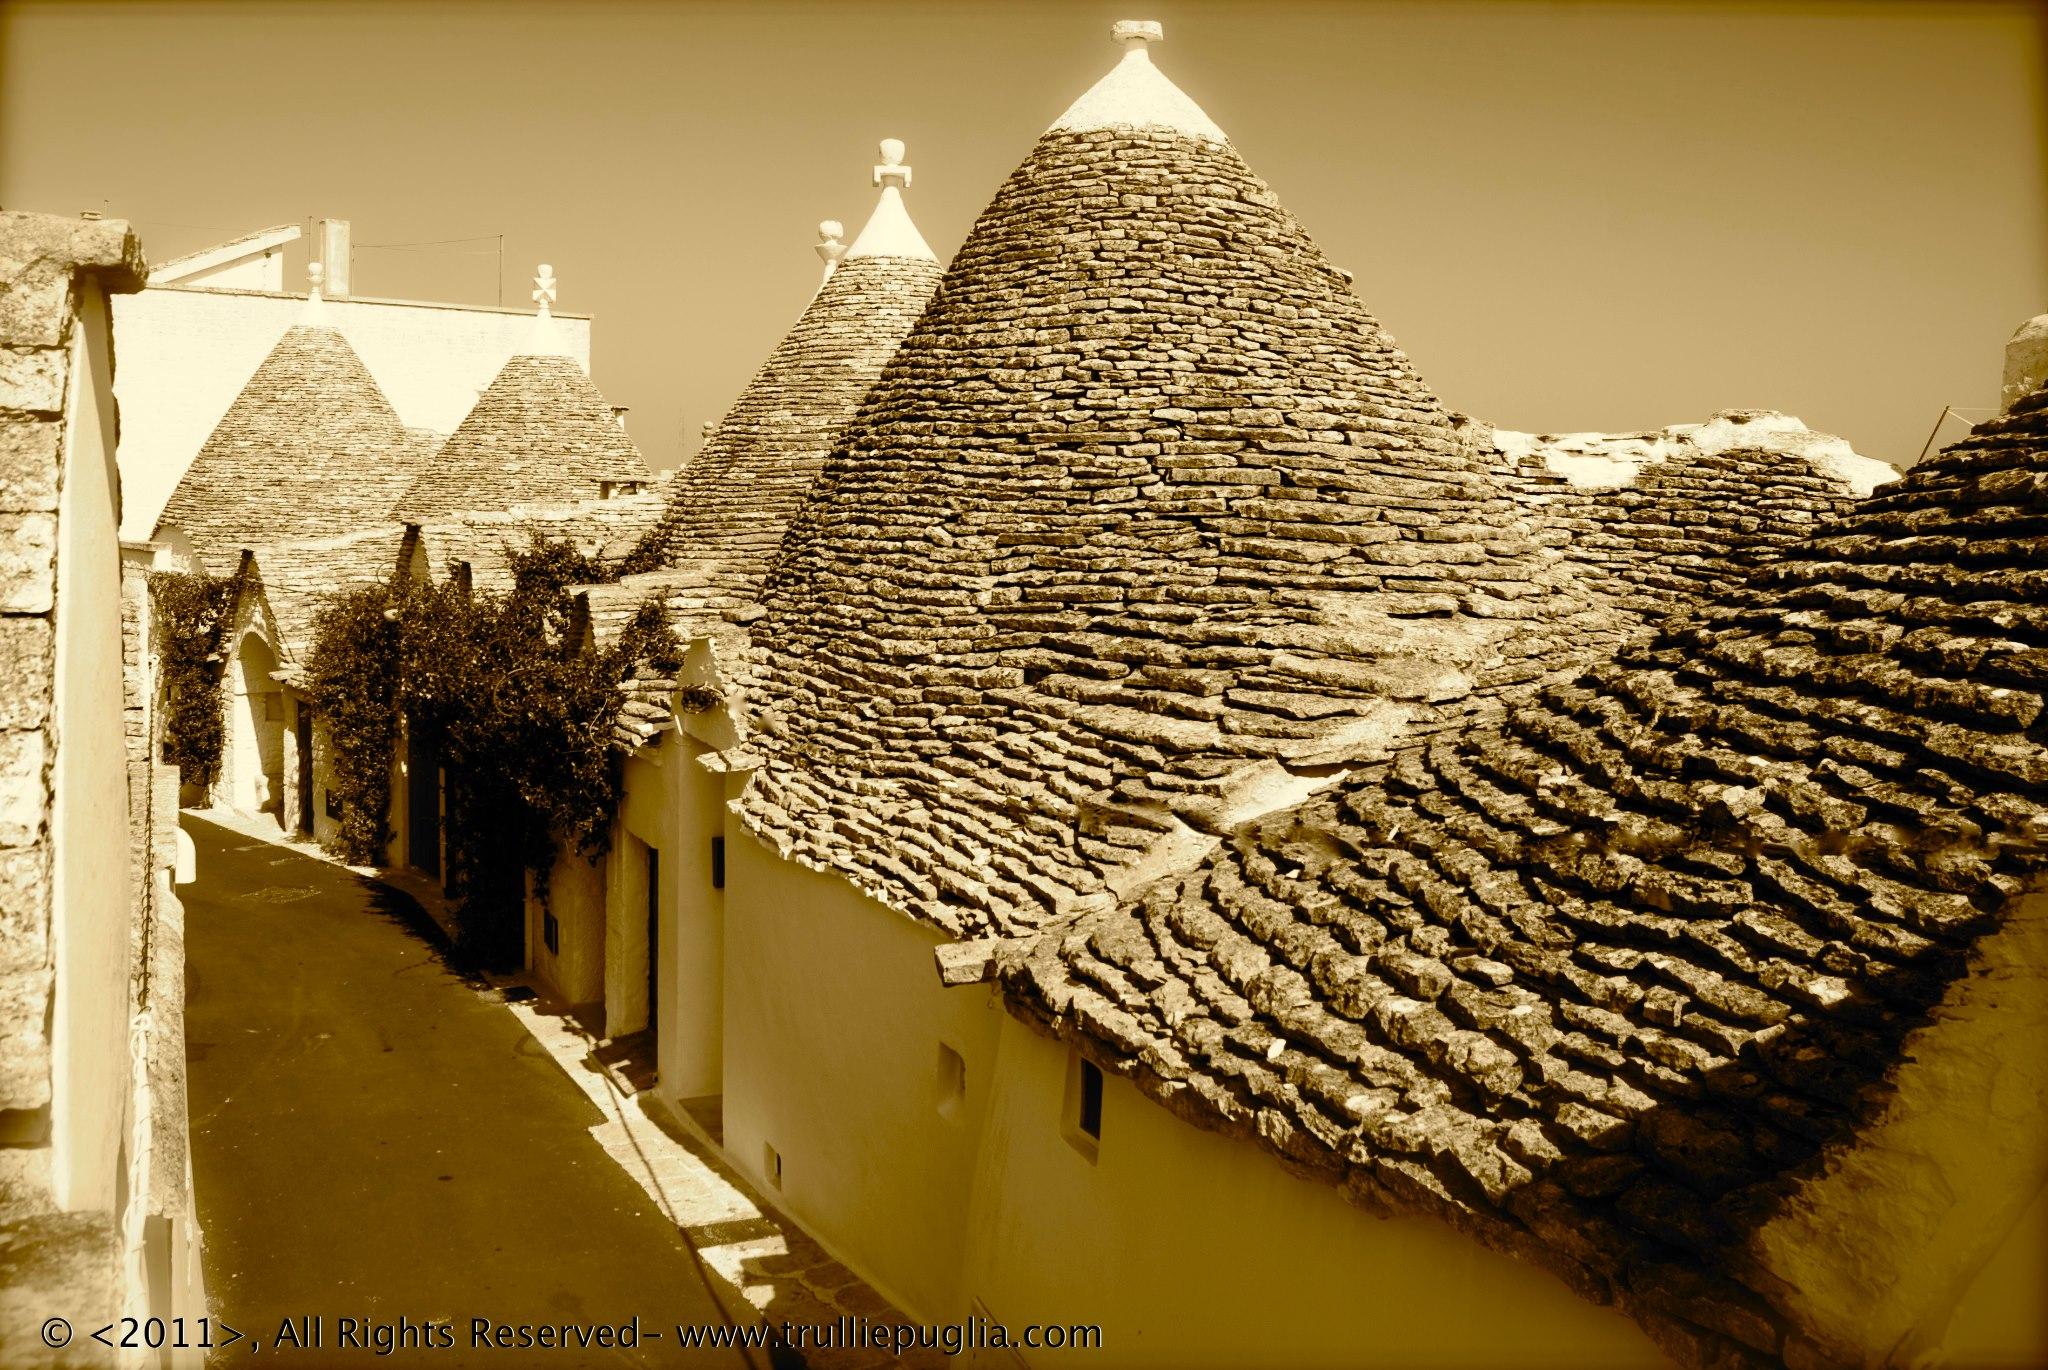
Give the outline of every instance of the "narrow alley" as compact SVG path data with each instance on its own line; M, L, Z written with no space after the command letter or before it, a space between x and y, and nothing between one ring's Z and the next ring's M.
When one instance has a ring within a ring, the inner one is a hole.
M599 1112L488 989L445 965L412 903L376 881L186 814L201 878L181 891L187 907L192 1147L214 1314L272 1351L283 1320L324 1317L324 1348L290 1355L295 1365L394 1364L371 1351L336 1348L338 1319L453 1323L455 1346L422 1358L428 1364L744 1364L740 1352L681 1351L674 1326L726 1321L684 1237L590 1135ZM643 1330L639 1347L540 1354L468 1349L471 1318L510 1324L620 1324L637 1315Z

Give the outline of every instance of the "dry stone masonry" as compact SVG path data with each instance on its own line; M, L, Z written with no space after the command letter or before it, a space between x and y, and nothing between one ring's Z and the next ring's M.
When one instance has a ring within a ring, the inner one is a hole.
M232 572L246 546L289 539L334 537L386 519L426 456L339 330L316 315L288 330L242 389L174 490L156 529L158 540L181 530L209 574Z
M576 503L601 497L607 487L636 491L654 479L637 447L616 420L604 398L574 358L532 354L511 357L463 421L422 468L391 512L408 523L446 519L460 512L506 510L522 505Z
M1727 409L1706 422L1633 433L1528 434L1464 420L1462 430L1472 449L1491 459L1536 513L1563 534L1572 592L1581 602L1571 621L1577 655L1587 660L1611 650L1648 627L1732 585L1828 517L1842 513L1897 472L1887 464L1858 455L1844 439L1811 431L1798 419L1771 411Z
M784 544L754 637L774 654L754 693L761 766L742 801L748 823L796 860L839 871L885 902L958 933L1027 927L1057 908L1198 846L1232 822L1385 754L1395 739L1542 676L1563 644L1562 539L1466 441L1333 266L1201 112L1151 65L1139 25L1123 62L1049 130L981 217L923 317L882 376Z
M127 563L116 545L108 294L142 290L147 269L125 222L0 212L0 658L9 686L0 696L0 1140L0 1358L19 1366L111 1364L110 1354L88 1339L53 1349L39 1330L58 1311L88 1329L138 1307L201 1313L170 1288L169 1272L145 1267L144 1232L196 1241L185 1142L182 915L170 882L177 848L175 771L159 764L147 596L141 565ZM118 884L81 889L81 864L126 872ZM108 695L101 672L118 672L121 689Z
M716 634L735 656L745 650L743 632L731 625L746 621L790 523L813 490L829 455L933 294L942 270L902 204L912 169L902 164L903 144L893 139L882 143L883 161L873 172L881 193L871 218L851 246L839 242L840 225L823 223L818 253L827 270L815 296L711 434L697 459L674 481L660 525L636 545L623 543L623 580L586 591L592 630L608 644L651 593L662 596L672 625L681 635ZM619 741L630 749L647 744L670 722L674 682L659 672L638 672L619 726Z
M1907 1062L1940 1044L1908 1033L1954 1019L1957 986L1985 974L2022 986L1989 950L2048 866L2048 391L2039 393L1754 570L1747 581L1504 722L1402 756L1383 779L1351 783L1236 832L1202 868L998 950L999 978L1015 1010L1128 1076L1183 1117L1248 1138L1378 1210L1428 1213L1555 1271L1585 1296L1621 1305L1687 1364L1863 1364L1862 1327L1818 1326L1771 1223L1797 1217L1819 1156L1870 1125ZM1921 1219L1892 1217L1897 1179L1868 1200L1884 1238L1858 1257L1812 1254L1846 1230L1823 1222L1794 1244L1806 1262L1912 1260L1885 1247ZM1856 1322L1874 1318L1889 1278L1870 1273Z

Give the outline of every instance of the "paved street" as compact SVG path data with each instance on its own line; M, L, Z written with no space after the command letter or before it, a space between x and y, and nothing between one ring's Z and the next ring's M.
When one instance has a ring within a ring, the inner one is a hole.
M725 1320L680 1233L590 1134L603 1117L494 995L444 966L408 900L342 868L240 835L188 813L200 879L180 891L187 908L191 1137L213 1312L263 1343L260 1357L229 1351L220 1364L539 1365L743 1364L739 1352L679 1352L673 1325ZM468 1351L471 1317L511 1323L619 1323L634 1315L664 1336L636 1350ZM335 1349L341 1317L380 1323L452 1321L456 1349L387 1356ZM281 1354L271 1345L283 1318L324 1315L324 1351Z

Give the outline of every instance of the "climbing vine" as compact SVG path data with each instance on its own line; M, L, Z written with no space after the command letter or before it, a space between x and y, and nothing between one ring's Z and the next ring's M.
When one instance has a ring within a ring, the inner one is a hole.
M591 860L604 855L621 793L621 768L612 737L628 672L643 660L668 673L679 665L681 650L657 603L644 604L611 650L586 651L569 586L614 580L611 569L563 544L537 539L513 557L510 590L472 594L455 584L378 588L338 599L321 621L310 674L315 702L327 721L331 757L359 752L364 764L345 778L337 765L334 782L381 847L389 801L389 767L401 720L437 750L445 779L446 877L456 902L458 937L467 952L488 963L503 963L518 955L526 873L532 873L541 899L557 849L572 847Z
M352 864L380 864L388 838L391 762L397 742L399 627L392 587L377 585L345 591L328 600L316 617L313 644L306 662L307 691L326 734L327 789L341 799L338 829L332 845L337 854Z
M165 700L163 760L180 768L182 782L210 788L218 772L224 741L221 683L226 663L225 643L242 584L240 570L222 578L193 573L159 572L150 577Z

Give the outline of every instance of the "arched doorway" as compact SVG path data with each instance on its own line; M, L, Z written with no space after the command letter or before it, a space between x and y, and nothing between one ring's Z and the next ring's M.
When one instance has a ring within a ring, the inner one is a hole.
M256 632L248 632L240 639L231 670L229 800L233 807L249 813L268 812L282 816L284 707L282 691L273 677L278 665L274 651Z

